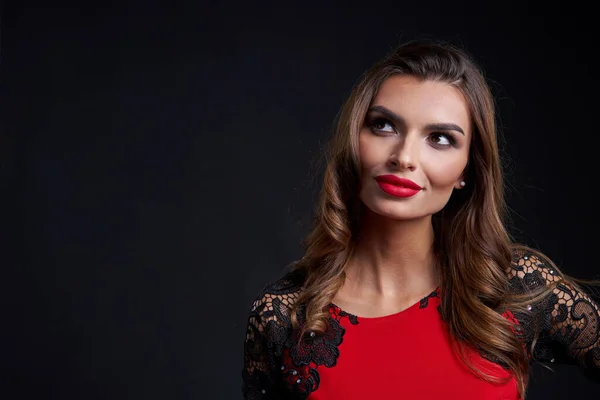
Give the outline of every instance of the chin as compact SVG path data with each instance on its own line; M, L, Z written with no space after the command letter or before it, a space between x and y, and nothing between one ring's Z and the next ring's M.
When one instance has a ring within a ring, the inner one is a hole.
M439 212L443 209L445 204L425 205L422 200L416 199L385 199L378 196L360 197L367 214L373 213L378 216L396 220L412 220L429 217Z
M409 220L425 216L423 214L423 213L413 209L413 205L401 204L393 200L389 201L383 201L379 199L366 199L368 201L362 200L366 213L367 214L372 213L378 216L396 220Z

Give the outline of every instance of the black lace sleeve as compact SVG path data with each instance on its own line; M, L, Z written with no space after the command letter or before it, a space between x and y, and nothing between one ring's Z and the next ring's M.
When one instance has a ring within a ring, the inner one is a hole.
M289 314L292 305L299 296L300 289L298 281L300 274L288 273L278 281L267 286L253 303L249 314L244 345L244 364L242 372L242 391L245 400L259 400L290 398L281 379L281 356L286 343L289 339L292 326Z
M524 337L529 350L535 333L540 333L532 357L536 361L555 363L576 364L582 367L585 375L595 382L600 382L600 308L590 295L576 288L570 282L562 280L562 276L542 255L522 249L514 250L512 263L509 273L509 286L513 290L521 293L559 281L551 295L541 302L528 306L529 313L515 313L515 316L524 330Z
M252 306L248 319L246 335L244 345L244 366L242 372L243 383L242 388L244 399L249 400L262 399L266 399L274 388L274 384L271 374L271 362L269 359L266 329L266 321L263 314L268 299L264 297L255 301Z

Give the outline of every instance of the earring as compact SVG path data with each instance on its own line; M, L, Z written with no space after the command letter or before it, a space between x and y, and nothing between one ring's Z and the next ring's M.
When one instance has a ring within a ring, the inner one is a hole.
M465 181L461 181L460 184L461 187L465 187L466 186L466 182Z

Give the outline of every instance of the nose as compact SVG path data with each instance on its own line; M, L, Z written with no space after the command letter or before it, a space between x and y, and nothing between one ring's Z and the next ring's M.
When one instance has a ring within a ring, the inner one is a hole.
M416 135L405 135L403 139L393 148L388 162L392 168L402 171L406 170L415 171L418 159L418 140L416 139Z

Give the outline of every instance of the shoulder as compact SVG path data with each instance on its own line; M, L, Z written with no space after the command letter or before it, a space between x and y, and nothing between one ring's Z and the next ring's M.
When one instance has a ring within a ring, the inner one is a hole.
M304 274L300 271L296 270L287 272L282 276L276 280L265 285L252 304L250 312L254 317L261 320L265 323L271 321L275 321L281 323L286 323L290 322L290 311L302 292L305 279Z
M506 271L509 282L511 288L520 291L526 288L530 290L547 286L561 280L560 272L552 260L542 252L527 246L519 244L514 244L511 249L512 255L512 260Z

